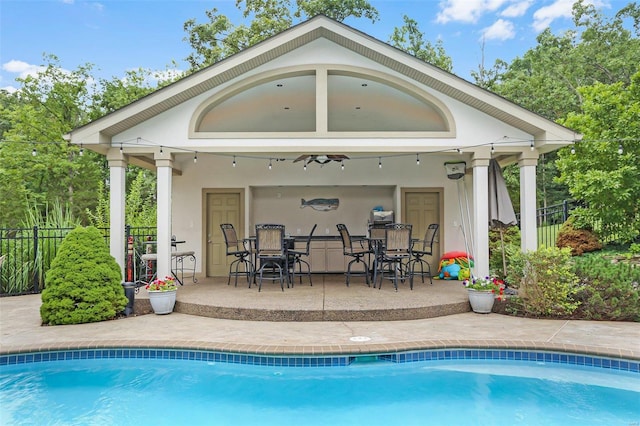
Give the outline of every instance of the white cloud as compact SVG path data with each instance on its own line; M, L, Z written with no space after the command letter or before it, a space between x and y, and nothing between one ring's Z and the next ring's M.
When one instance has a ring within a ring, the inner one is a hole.
M498 19L495 23L490 26L485 28L481 31L482 35L481 39L488 40L506 40L511 39L515 37L515 32L514 25L511 21L500 19Z
M16 87L12 86L6 86L4 87L0 87L0 90L4 90L8 92L9 93L13 93L17 91L18 89Z
M38 65L29 64L23 61L15 60L11 60L3 64L2 65L2 69L7 72L17 74L19 78L24 78L28 76L35 76L40 72L45 70L47 68L42 66Z
M525 0L523 1L516 1L512 4L505 8L500 14L500 16L510 18L514 18L518 17L523 16L532 4L534 2L531 0Z
M493 12L499 9L508 0L442 0L439 5L441 10L438 14L436 21L439 23L446 23L452 21L471 23L477 22L480 17L486 13Z
M557 0L548 6L545 6L537 10L533 15L534 19L532 26L536 31L540 32L547 28L555 20L561 18L572 18L572 7L575 1L576 0ZM585 0L583 4L592 4L597 8L604 7L608 7L608 4L598 0Z

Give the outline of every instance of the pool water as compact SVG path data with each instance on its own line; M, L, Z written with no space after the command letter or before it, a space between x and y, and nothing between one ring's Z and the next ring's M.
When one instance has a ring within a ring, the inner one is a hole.
M383 361L353 364L345 367L276 367L197 361L154 359L96 359L88 360L54 361L1 366L0 371L0 424L121 425L373 425L552 425L631 425L640 423L640 374L633 372L580 366L497 360L451 360L396 364Z

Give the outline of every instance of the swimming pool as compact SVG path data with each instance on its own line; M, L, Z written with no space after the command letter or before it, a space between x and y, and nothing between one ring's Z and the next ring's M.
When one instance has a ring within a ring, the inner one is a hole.
M282 357L166 349L96 349L9 355L0 356L0 418L3 424L150 424L317 425L532 424L634 424L640 420L640 374L638 361L539 351L483 350L462 348L362 356Z

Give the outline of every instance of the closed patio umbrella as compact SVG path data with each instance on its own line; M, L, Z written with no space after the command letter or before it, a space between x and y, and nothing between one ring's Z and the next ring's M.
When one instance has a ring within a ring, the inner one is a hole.
M502 247L503 267L503 272L506 276L506 257L504 247L504 228L508 226L517 224L517 220L501 169L498 163L495 159L491 159L488 170L489 206L489 226L498 228L500 233Z

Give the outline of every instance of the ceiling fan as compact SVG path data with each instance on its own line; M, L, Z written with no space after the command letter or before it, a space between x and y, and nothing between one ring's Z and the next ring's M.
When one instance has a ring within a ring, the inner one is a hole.
M332 161L340 162L344 160L349 158L348 156L340 154L304 154L295 159L293 162L304 161L307 163L314 162L318 163L322 165L326 164Z

